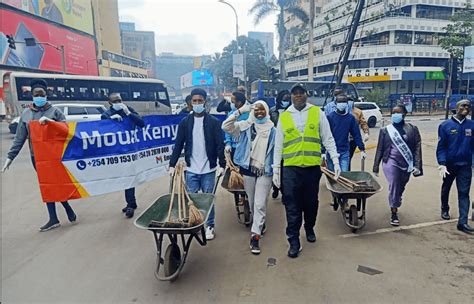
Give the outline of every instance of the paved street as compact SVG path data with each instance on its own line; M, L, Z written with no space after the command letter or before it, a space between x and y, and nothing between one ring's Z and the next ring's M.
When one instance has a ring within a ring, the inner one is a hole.
M178 280L173 283L157 281L153 274L156 261L155 246L152 233L135 228L132 220L122 217L121 208L125 205L123 192L73 201L72 205L78 216L78 223L72 226L61 207L57 206L62 227L45 233L38 232L38 228L47 221L47 210L41 202L36 176L30 162L28 148L24 147L22 153L13 163L9 171L1 176L2 195L2 302L8 303L291 303L474 303L473 285L474 265L474 237L456 231L455 221L441 223L439 215L439 197L441 181L437 174L435 154L438 120L421 121L414 118L422 133L425 177L410 180L400 213L401 229L394 229L389 224L389 210L386 190L368 199L368 225L355 236L345 225L340 215L329 206L330 194L321 180L320 205L317 226L318 241L313 245L303 241L303 251L298 259L289 259L286 255L287 249L284 208L279 199L269 199L267 221L268 230L261 242L262 252L260 256L251 256L248 245L250 230L237 223L231 194L218 188L216 203L216 238L205 247L193 242L187 263ZM167 191L168 184L167 177L137 187L138 212L142 212L154 199ZM2 163L13 137L7 131L7 125L1 122ZM357 270L362 266L377 270L382 273L370 275ZM452 216L457 217L456 193L452 191ZM366 169L371 170L375 150L371 149ZM376 145L377 129L372 129L370 144ZM360 168L357 154L353 163L354 169ZM268 266L268 258L276 258L276 265ZM383 175L378 180L386 188L386 183Z

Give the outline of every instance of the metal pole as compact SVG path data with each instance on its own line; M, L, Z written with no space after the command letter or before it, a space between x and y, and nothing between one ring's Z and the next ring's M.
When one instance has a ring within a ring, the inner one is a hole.
M237 54L239 54L239 43L238 39L239 35L238 30L238 15L234 7L229 3L223 0L218 0L218 2L228 5L233 11L235 15L236 23L236 38L237 50ZM244 80L245 78L245 58L244 60ZM238 85L240 85L240 78L238 78Z
M314 57L313 48L314 40L313 42L314 29L315 7L315 0L310 0L310 4L309 29L309 34L308 55L308 81L313 81L313 75L314 61L313 63Z
M343 49L344 55L338 74L336 86L338 86L341 84L344 74L345 70L351 50L352 46L357 30L363 9L365 4L365 0L359 0L357 6L355 15L349 33L349 37L345 49Z
M453 61L453 57L451 54L449 59L448 66L448 79L446 88L445 101L445 119L448 119L449 115L449 98L451 95L451 85L452 79Z
M61 58L62 66L62 70L63 74L66 74L66 70L65 57L65 50L64 45L60 45Z

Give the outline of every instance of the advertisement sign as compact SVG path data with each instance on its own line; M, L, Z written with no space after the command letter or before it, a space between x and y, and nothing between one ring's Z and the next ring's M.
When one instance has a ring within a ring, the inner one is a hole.
M244 65L243 54L233 54L233 77L242 79L243 81L244 79Z
M192 81L192 71L181 76L180 81L180 87L181 89L188 88L193 86Z
M464 54L463 73L474 73L474 45L466 47L465 46Z
M349 69L347 72L347 76L345 80L352 83L365 82L377 82L382 81L401 80L402 72L399 68L365 68L363 69Z
M0 9L0 19L10 21L0 23L0 38L3 42L0 51L0 64L49 71L62 72L62 62L60 46L64 46L66 73L85 75L98 75L98 71L96 59L96 48L94 39L87 35L81 35L58 26L50 24L44 21L40 21L25 14L18 13L4 9ZM6 36L10 34L14 36L16 42L16 49L11 49L7 46L3 47ZM36 42L41 42L42 44L37 43L35 46L26 46L25 42L25 38L34 38Z
M210 71L206 70L196 70L192 72L192 86L209 86L214 84L214 81L213 76Z
M44 18L73 28L94 35L92 9L90 0L2 0L3 3L24 11Z
M104 194L131 188L167 174L167 168L177 132L178 125L184 116L176 115L153 115L144 117L145 127L136 129L131 120L126 119L122 122L109 120L75 123L67 123L53 122L42 126L36 121L32 121L29 126L42 198L44 202L55 201L62 201Z

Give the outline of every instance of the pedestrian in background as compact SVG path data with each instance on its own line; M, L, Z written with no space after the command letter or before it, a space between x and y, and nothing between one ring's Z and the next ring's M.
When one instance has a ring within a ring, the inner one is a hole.
M195 193L201 191L204 193L212 193L215 183L215 177L223 174L225 166L224 149L224 137L221 128L221 123L217 118L205 112L205 107L207 92L201 89L193 89L191 93L193 110L192 114L184 118L179 124L174 148L170 160L170 164L169 172L170 176L174 176L175 171L175 167L184 148L184 156L187 167L185 174L185 180L188 192ZM215 238L215 211L214 205L210 211L206 225L206 239L211 240Z
M288 108L291 104L291 95L290 91L286 90L282 90L277 94L275 106L270 109L270 117L275 126L278 124L279 117L281 113L288 109ZM272 187L273 187L272 198L277 198L279 192L282 192L282 189L277 187L273 184ZM281 184L280 182L280 186L281 188Z
M186 106L180 110L179 115L181 115L188 114L192 112L191 95L187 95L185 99L185 102Z
M101 114L101 120L111 119L121 123L125 118L129 118L131 120L135 127L143 128L145 125L144 121L140 115L130 106L125 105L122 100L120 93L111 93L109 96L109 104L110 106L108 110ZM134 216L134 212L137 207L136 199L135 194L135 188L134 187L125 190L125 198L127 205L122 209L122 213L124 213L127 218L131 218Z
M295 259L302 249L299 236L304 216L304 225L307 242L316 242L316 235L314 231L319 204L318 196L319 192L319 184L321 176L321 143L325 146L333 161L336 178L339 178L340 170L337 149L326 117L320 108L307 103L307 89L303 83L297 83L290 89L292 105L280 115L276 133L274 153L273 176L273 183L280 188L280 176L282 170L283 200L286 209L287 225L286 232L289 244L288 256ZM283 166L280 165L283 158Z
M236 92L232 93L231 102L231 111L229 112L227 117L231 117L234 114L241 108L245 105L251 105L247 102L244 94L236 91ZM225 150L231 154L231 157L233 157L237 143L239 139L239 135L232 134L231 132L225 132ZM249 112L245 112L241 114L243 115L239 115L237 119L239 121L247 120L249 116Z
M379 135L373 170L374 174L378 176L380 162L383 162L382 166L386 178L389 184L389 193L388 200L391 211L390 224L398 227L400 223L398 215L398 210L402 203L402 196L411 174L417 177L423 175L422 162L422 148L421 137L418 128L404 121L407 111L403 105L398 105L392 109L391 124L381 130Z
M272 170L275 134L274 124L270 119L268 104L261 100L254 103L251 110L250 104L243 106L230 116L223 122L222 129L229 133L238 134L239 138L234 156L234 161L240 168L240 172L243 176L244 182L244 187L248 197L253 219L251 231L250 247L252 254L260 254L260 246L259 241L266 228L265 222L266 218L267 200L268 195L272 182L273 168ZM249 112L248 119L239 121L239 117Z
M439 173L443 180L441 191L441 217L446 220L450 219L449 208L449 191L455 179L458 193L459 218L458 220L457 229L466 233L474 234L474 228L468 225L468 217L470 201L469 193L472 182L472 156L474 152L474 122L467 118L471 110L471 106L469 100L461 100L456 105L456 113L452 118L445 121L438 127L438 141L436 153L438 164Z
M36 164L33 152L29 129L29 123L32 121L37 120L43 125L52 121L65 122L65 117L61 110L55 107L47 101L47 97L46 93L47 89L47 84L45 80L41 79L37 79L30 82L33 103L27 108L21 114L14 140L9 152L2 170L2 173L9 169L12 162L17 156L26 141L28 140L30 151L30 155L33 166L36 171ZM47 231L56 228L60 226L60 222L57 216L55 202L46 202L49 218L48 222L40 228L41 232ZM68 218L71 223L76 221L77 217L69 203L66 201L61 202L61 203L65 210Z

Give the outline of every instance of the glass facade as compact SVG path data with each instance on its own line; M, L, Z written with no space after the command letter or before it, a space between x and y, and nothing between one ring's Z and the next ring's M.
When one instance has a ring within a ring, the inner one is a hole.
M402 66L410 66L411 64L411 59L407 57L393 57L389 58L386 58L374 59L374 67L383 67Z
M416 17L419 18L435 19L442 20L449 20L452 14L453 9L449 7L438 6L422 5L417 5L416 8Z
M412 42L413 32L409 31L395 31L395 44L412 44Z

